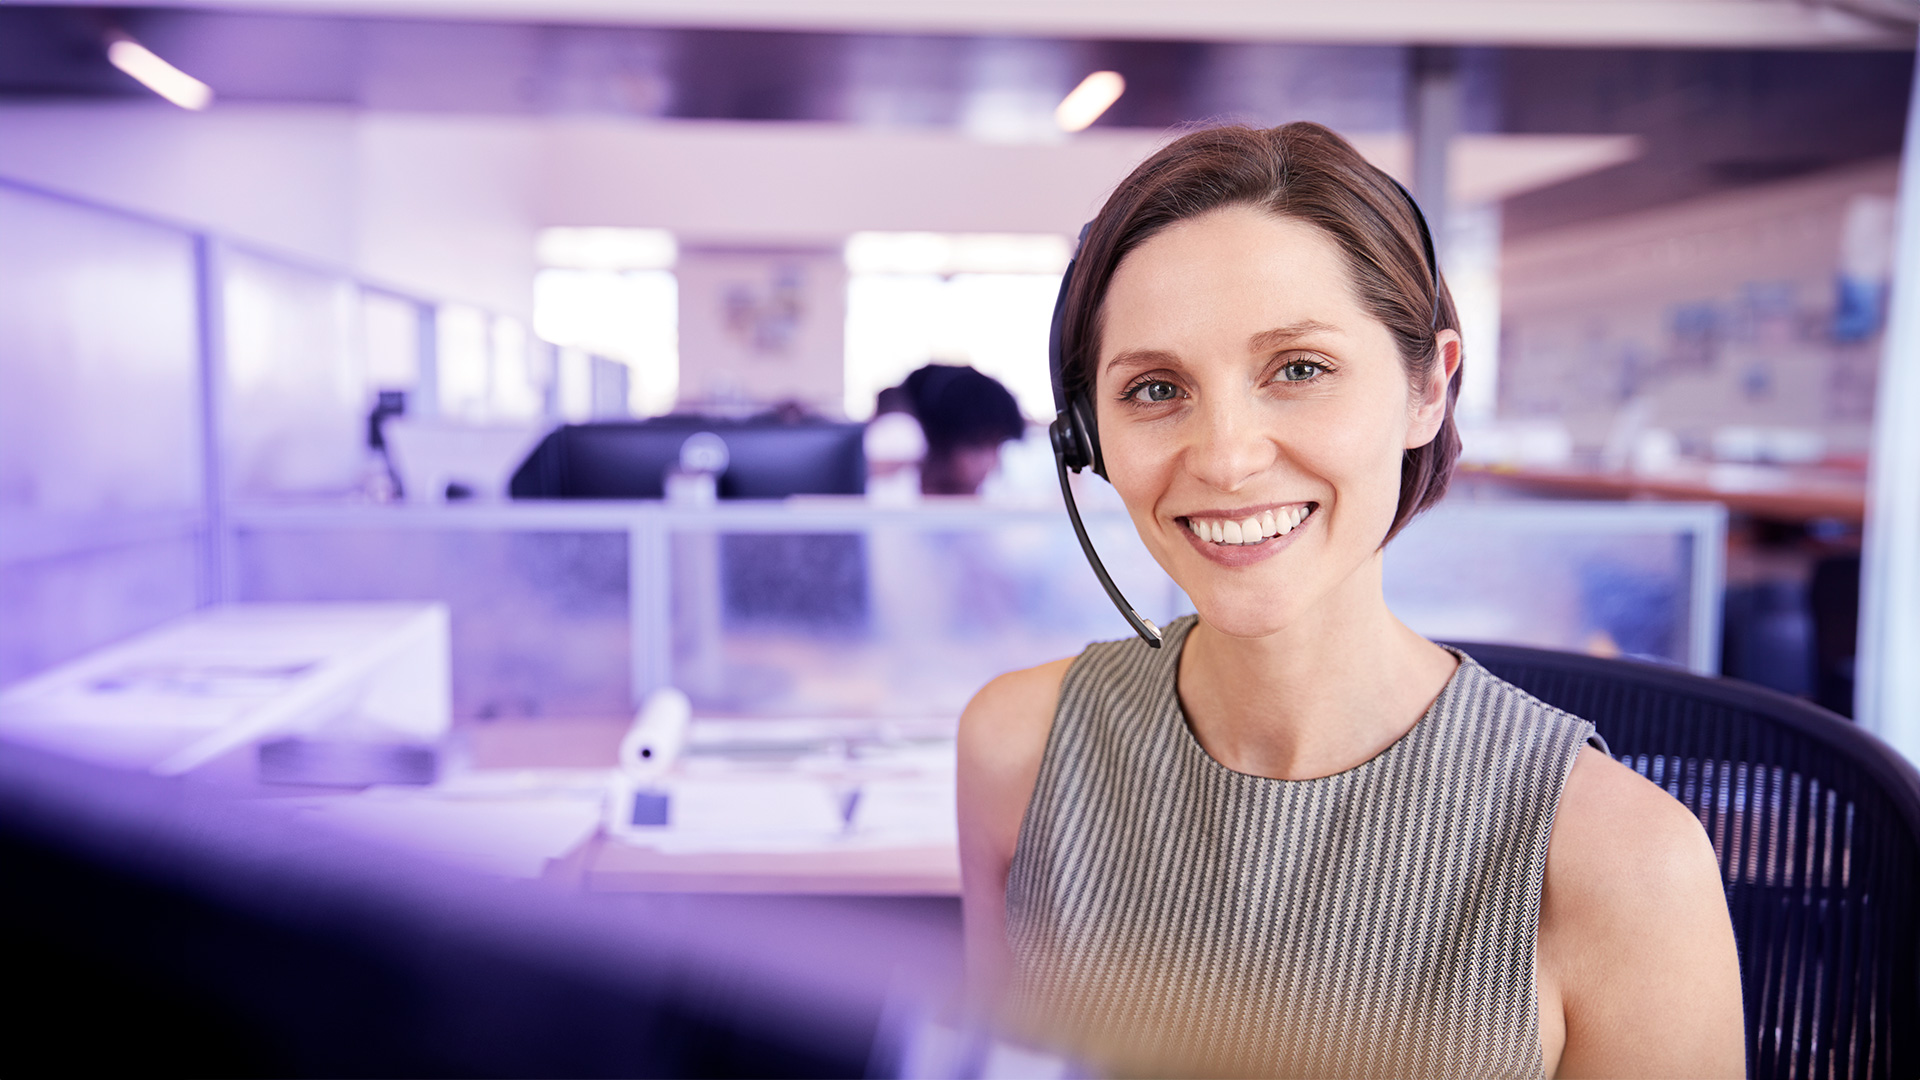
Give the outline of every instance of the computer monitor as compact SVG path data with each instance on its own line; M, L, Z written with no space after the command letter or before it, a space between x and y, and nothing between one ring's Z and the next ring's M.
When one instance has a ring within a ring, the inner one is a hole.
M829 421L786 422L675 416L643 421L600 422L563 426L548 435L513 476L509 490L513 498L614 499L662 499L665 472L679 461L681 445L693 434L710 431L726 442L730 464L718 481L718 496L728 499L778 499L800 494L853 495L865 493L864 425Z

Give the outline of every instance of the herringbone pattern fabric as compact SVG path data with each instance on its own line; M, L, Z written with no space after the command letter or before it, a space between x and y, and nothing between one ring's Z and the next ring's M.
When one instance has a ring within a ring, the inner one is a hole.
M1166 648L1151 650L1137 640L1091 645L1066 675L1053 728L1011 867L1007 896L1008 934L1016 965L1015 1012L1098 1062L1117 1069L1301 1076L1539 1076L1542 1072L1534 975L1534 948L1548 840L1563 783L1592 725L1536 700L1466 659L1422 721L1381 755L1345 773L1308 781L1282 781L1236 773L1213 760L1194 739L1179 710L1174 676L1192 617L1170 626Z

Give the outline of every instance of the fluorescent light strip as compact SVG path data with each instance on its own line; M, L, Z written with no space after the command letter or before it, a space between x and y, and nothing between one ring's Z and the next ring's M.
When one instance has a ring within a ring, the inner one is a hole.
M189 110L202 110L212 102L213 92L208 85L181 71L126 35L115 33L109 40L107 56L111 64L171 103Z
M1055 120L1060 130L1070 133L1084 130L1100 117L1124 93L1125 85L1123 77L1115 71L1098 71L1089 75L1060 102L1055 111Z

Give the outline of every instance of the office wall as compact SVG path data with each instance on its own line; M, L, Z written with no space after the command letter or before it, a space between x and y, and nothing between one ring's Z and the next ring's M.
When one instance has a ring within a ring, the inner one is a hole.
M524 317L530 314L534 223L528 212L530 193L516 186L515 175L539 162L523 125L505 128L451 116L411 117L326 107L218 104L204 113L190 113L156 101L0 105L0 176L213 231L428 296L458 298Z
M716 405L796 401L832 417L843 411L846 270L840 248L740 249L702 247L682 249L679 267L680 402Z
M1109 190L1165 138L1156 132L1092 132L1050 143L988 143L951 131L795 123L689 122L638 124L595 119L562 119L548 125L544 142L549 164L536 214L543 224L596 224L669 227L697 241L834 242L857 230L973 232L1073 232L1095 212Z
M411 114L367 111L357 114L353 183L355 203L351 266L371 280L387 282L428 295L477 304L526 320L531 318L535 252L537 182L551 166L539 145L537 125L524 120L437 114Z
M0 175L202 227L357 272L424 295L459 298L524 317L530 307L534 232L543 225L631 225L669 228L697 242L832 243L860 229L1007 232L1070 231L1092 214L1109 188L1162 139L1153 132L1092 132L1050 143L987 143L957 132L782 123L629 121L604 118L497 116L220 103L203 113L189 113L155 101L0 105Z
M156 100L96 103L0 104L0 175L182 223L203 226L323 262L345 265L353 260L351 225L357 197L354 170L355 122L351 113L331 108L222 106L205 113L190 113Z
M1731 426L1790 427L1820 434L1833 455L1864 455L1868 445L1882 330L1886 264L1870 250L1889 228L1897 166L1890 162L1770 184L1647 212L1534 235L1506 246L1504 254L1501 415L1564 420L1580 447L1599 448L1631 405L1636 425L1674 430L1688 449L1708 452L1714 430ZM1876 227L1876 207L1890 217Z
M201 593L200 556L204 533L195 254L189 236L0 187L0 614L0 685L193 609Z

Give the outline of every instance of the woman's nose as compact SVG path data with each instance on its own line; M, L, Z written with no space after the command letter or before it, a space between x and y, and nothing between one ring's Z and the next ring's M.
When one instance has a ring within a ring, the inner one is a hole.
M1252 479L1268 470L1275 462L1277 449L1271 435L1259 421L1249 403L1217 401L1195 412L1193 417L1194 431L1188 454L1188 467L1198 479L1223 492L1236 492Z

